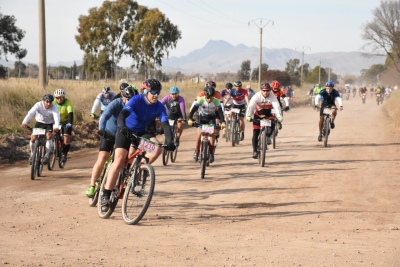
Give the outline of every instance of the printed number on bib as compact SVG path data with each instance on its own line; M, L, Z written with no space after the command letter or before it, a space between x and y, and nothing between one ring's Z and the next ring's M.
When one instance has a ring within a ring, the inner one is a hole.
M212 125L202 125L202 132L212 134L214 131L214 126Z
M139 149L141 149L151 154L155 152L156 148L156 143L142 137L139 145Z
M45 135L46 131L45 129L39 128L34 128L32 132L33 135Z

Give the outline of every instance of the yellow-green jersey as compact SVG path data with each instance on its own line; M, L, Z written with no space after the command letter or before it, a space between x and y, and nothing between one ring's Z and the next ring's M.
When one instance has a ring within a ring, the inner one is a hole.
M54 105L58 108L60 116L60 125L63 125L68 123L68 121L69 113L73 112L73 107L71 102L69 99L65 98L64 101L65 102L61 105L58 104L56 100L53 101L53 105Z

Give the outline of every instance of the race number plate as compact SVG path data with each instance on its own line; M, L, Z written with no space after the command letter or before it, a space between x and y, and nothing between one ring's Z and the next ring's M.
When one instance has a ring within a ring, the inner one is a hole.
M332 109L328 108L324 108L323 113L324 114L331 115L332 113Z
M240 109L237 108L233 108L231 109L233 113L240 113Z
M32 132L33 135L45 135L46 131L45 129L39 128L34 128Z
M202 125L202 132L211 134L214 133L214 126L212 125Z
M276 114L276 113L275 109L271 109L271 114Z
M271 125L271 120L263 119L260 121L260 126L265 127L270 127Z
M138 148L143 150L147 152L148 153L153 154L155 152L157 144L156 143L144 138L141 138L140 143Z
M174 120L169 119L169 124L171 127L174 126Z
M224 113L225 115L229 115L230 113L230 111L229 110L225 110Z

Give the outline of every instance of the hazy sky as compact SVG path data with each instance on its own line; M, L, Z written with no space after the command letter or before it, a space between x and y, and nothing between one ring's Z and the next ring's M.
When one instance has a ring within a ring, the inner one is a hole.
M224 40L235 46L241 44L258 47L260 43L260 18L262 18L263 25L268 24L263 28L262 43L265 48L289 48L310 53L338 51L360 51L363 44L361 37L363 24L373 19L372 11L380 5L380 0L226 0L142 0L137 3L151 8L156 7L168 17L182 31L182 37L179 41L176 49L170 51L170 56L184 56L194 50L202 48L210 40ZM83 55L74 37L77 33L79 15L87 15L89 8L102 6L103 0L46 0L46 11L47 62L52 63L81 60ZM4 15L14 15L17 20L16 25L27 32L22 42L22 47L27 49L28 53L24 61L38 64L39 55L38 44L38 0L0 0L0 12ZM129 66L130 60L124 59L120 65ZM9 56L9 60L14 60L13 56Z

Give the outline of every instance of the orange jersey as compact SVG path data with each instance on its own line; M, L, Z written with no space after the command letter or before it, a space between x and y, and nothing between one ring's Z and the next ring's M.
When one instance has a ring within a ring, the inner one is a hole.
M286 93L281 89L277 89L279 90L277 91L272 90L272 91L278 100L280 100L280 98L284 98L286 97Z
M215 91L214 97L218 99L219 100L223 99L222 98L221 94L217 91ZM199 98L204 96L205 95L204 92L205 91L201 91L196 98L196 100Z

